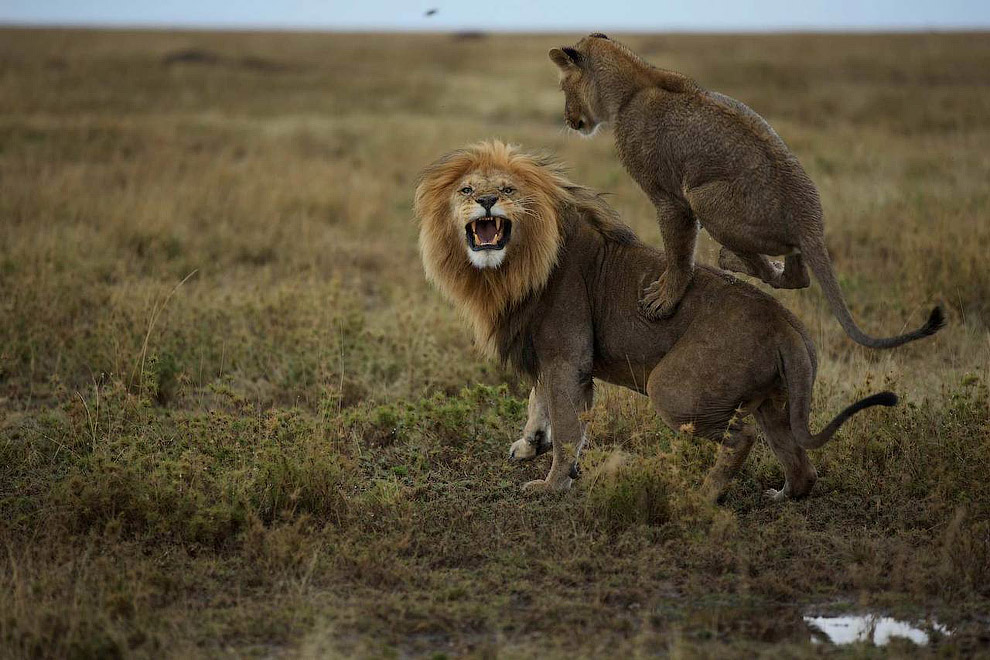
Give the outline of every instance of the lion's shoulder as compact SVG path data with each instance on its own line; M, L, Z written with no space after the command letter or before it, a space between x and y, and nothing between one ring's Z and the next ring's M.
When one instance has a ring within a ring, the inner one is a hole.
M571 212L575 214L575 220L586 224L596 231L607 241L625 245L630 245L638 242L638 238L631 228L622 221L616 211L608 204L603 195L583 186L570 185L567 190L570 197L574 200L571 205ZM563 209L564 214L569 210Z

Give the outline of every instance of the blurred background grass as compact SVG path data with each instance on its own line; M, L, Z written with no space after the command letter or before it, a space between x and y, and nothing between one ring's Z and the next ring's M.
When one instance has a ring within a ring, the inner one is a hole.
M410 198L416 173L436 155L489 135L559 153L577 180L613 194L613 203L646 240L659 244L651 207L614 158L609 136L587 142L561 132L561 98L544 51L569 37L298 35L50 31L5 31L2 61L2 254L6 322L2 329L4 386L40 395L54 376L78 388L98 373L125 374L142 348L153 304L194 269L197 273L171 302L152 333L152 347L175 354L182 372L199 386L215 378L223 355L228 375L251 381L259 396L316 404L326 377L339 370L340 328L358 316L388 344L379 382L357 377L367 387L410 396L426 385L462 384L473 361L463 332L419 276ZM839 361L863 368L936 372L985 369L990 311L990 224L987 220L990 140L990 44L983 34L950 35L652 36L625 40L656 64L689 73L705 85L738 97L765 115L794 149L823 192L829 247L856 317L873 334L890 334L917 324L934 300L948 304L952 326L935 340L886 354L859 350L846 340L815 292L778 293L814 330L828 367ZM431 348L457 347L439 372ZM713 263L714 245L706 240L700 258Z
M846 598L912 612L937 610L959 625L958 650L979 639L986 622L965 615L987 605L990 502L983 482L990 440L986 383L990 374L990 40L986 34L620 36L649 60L744 101L772 122L822 190L829 249L855 316L868 332L887 335L918 325L933 302L946 304L950 326L933 338L890 352L867 351L847 340L816 289L774 293L810 327L822 360L814 413L819 423L858 393L889 386L906 397L899 411L860 418L822 454L821 498L776 508L758 503L760 488L780 485L781 473L764 448L756 452L724 510L710 510L691 499L711 452L662 431L643 400L601 387L588 463L605 484L548 504L519 500L515 490L546 467L509 468L500 461L522 426L524 383L474 354L467 328L422 278L410 202L418 170L447 150L491 136L558 153L576 181L601 189L645 241L660 244L651 204L620 168L608 134L588 141L562 131L562 99L546 51L578 36L296 34L0 30L0 512L9 565L1 584L14 596L0 607L0 641L17 654L353 652L557 652L612 648L749 652L783 639L806 653L800 619L771 629L753 610L782 599L810 603ZM552 623L561 607L600 639L589 647ZM712 579L731 597L725 604L702 599ZM705 236L698 258L714 264L717 247Z

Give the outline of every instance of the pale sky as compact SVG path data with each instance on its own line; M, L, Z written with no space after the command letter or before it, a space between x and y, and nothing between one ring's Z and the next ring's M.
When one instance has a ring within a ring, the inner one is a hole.
M710 31L942 29L985 29L990 27L990 0L887 0L869 1L837 0L804 2L800 0L720 0L664 2L645 0L618 1L600 0L551 0L543 1L497 0L493 2L426 0L410 2L391 0L285 0L281 1L241 0L0 0L0 24L22 24L180 27L279 28L325 30L408 30L431 31L470 30L503 31ZM433 16L425 13L435 8Z

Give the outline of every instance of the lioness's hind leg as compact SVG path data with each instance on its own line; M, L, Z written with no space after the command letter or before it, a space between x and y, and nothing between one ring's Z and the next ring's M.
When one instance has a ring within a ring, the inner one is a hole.
M782 465L785 473L785 484L781 490L771 489L766 493L776 500L805 497L810 493L817 480L817 472L808 457L806 450L799 445L790 429L788 404L781 405L780 399L767 399L754 413L760 427L763 431L772 450Z
M772 286L777 286L784 268L781 264L773 261L764 255L752 253L738 252L722 247L719 254L718 265L724 270L746 274L758 278Z
M805 288L810 285L810 279L802 258L800 254L788 255L783 264L772 260L766 256L761 254L736 252L722 246L719 254L718 265L724 270L741 273L755 277L776 289L796 289Z
M810 278L802 257L799 253L785 256L784 268L780 274L776 288L787 289L796 289L807 288L810 284Z
M721 438L715 438L720 444L715 464L704 481L702 491L706 498L713 502L717 501L724 493L730 481L739 471L753 446L755 438L755 430L752 424L732 421L727 430L723 433Z

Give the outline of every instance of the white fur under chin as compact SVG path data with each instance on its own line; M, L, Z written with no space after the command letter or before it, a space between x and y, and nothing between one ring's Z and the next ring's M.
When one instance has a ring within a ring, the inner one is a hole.
M596 136L603 128L605 126L605 122L598 122L591 130L586 132L583 130L576 131L583 137L586 138L592 138Z
M493 250L485 250L477 251L471 250L468 246L467 250L469 259L474 267L480 269L493 268L498 268L504 259L505 253L505 249Z

